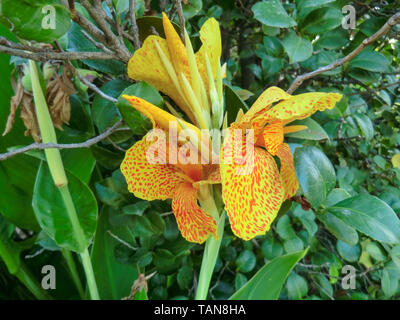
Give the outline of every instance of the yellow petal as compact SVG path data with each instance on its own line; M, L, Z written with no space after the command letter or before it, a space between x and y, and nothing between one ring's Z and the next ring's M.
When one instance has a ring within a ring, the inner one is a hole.
M178 133L183 129L181 123L185 125L186 128L192 130L199 138L201 135L201 131L195 126L189 123L177 118L171 114L165 111L141 98L135 96L123 95L122 97L128 101L133 107L144 115L152 121L153 127L157 127L162 129L168 131L172 121L176 125Z
M202 209L198 206L197 199L197 191L191 184L186 182L179 185L179 186L172 202L172 210L174 213L177 221L178 227L182 235L186 240L191 242L202 243L212 234L216 236L217 227L215 219L210 216Z
M277 151L277 156L279 157L281 164L280 168L280 172L285 191L284 199L288 199L295 195L299 185L296 175L294 165L293 158L288 144L284 143L285 144L281 144Z
M236 161L225 163L224 159L230 158L238 152L244 154L243 150L234 150L234 144L229 143L229 139L226 139L221 154L221 163L222 193L226 211L227 211L234 234L245 240L249 240L258 235L264 234L268 231L280 208L284 198L284 190L279 172L274 159L268 152L258 147L254 148L254 152L246 152L245 164L236 164Z
M195 119L190 108L187 104L172 80L169 75L161 59L156 46L159 46L166 57L171 60L166 40L158 36L150 35L144 42L142 47L134 53L128 64L128 76L137 81L145 81L154 86L158 90L162 92L174 100L174 101L188 116L193 123Z
M263 114L270 108L272 104L277 102L281 100L285 100L291 98L291 96L281 89L277 87L270 87L264 91L255 102L250 109L241 119L240 122L244 124L248 123L258 116ZM266 123L264 122L254 126L257 128L261 127Z
M294 96L287 100L278 103L265 113L265 117L268 121L280 119L284 121L284 125L298 119L303 119L309 117L317 111L322 111L326 109L332 109L342 97L342 95L337 93L332 93L312 92Z
M163 26L166 37L166 39L168 46L169 53L177 75L179 79L179 76L182 72L188 80L191 85L191 76L187 54L186 49L180 37L165 13L163 13Z
M283 130L284 134L297 132L308 129L308 127L304 125L293 125L291 126L287 126L283 128Z
M214 18L210 18L205 22L201 28L200 33L200 38L202 42L202 46L196 54L196 59L199 70L207 89L209 87L208 82L207 71L205 63L205 56L207 52L211 64L214 78L213 80L215 80L218 67L222 53L221 36L219 24Z
M178 187L182 183L186 181L178 169L171 165L167 164L159 164L149 161L148 152L155 149L159 150L158 157L162 158L164 153L165 161L167 158L167 149L161 145L166 142L161 140L154 141L149 132L143 139L138 142L126 152L125 158L121 164L121 170L127 182L129 191L133 193L136 197L147 200L153 200L157 199L162 200L173 198Z
M264 142L265 147L271 155L276 155L278 149L283 142L284 138L282 121L275 121L275 122L268 124L263 131L263 134L262 134Z
M207 165L205 166L204 167L204 171L205 179L203 180L198 181L192 184L195 188L202 186L200 185L211 184L220 184L221 182L221 178L220 169L219 165Z

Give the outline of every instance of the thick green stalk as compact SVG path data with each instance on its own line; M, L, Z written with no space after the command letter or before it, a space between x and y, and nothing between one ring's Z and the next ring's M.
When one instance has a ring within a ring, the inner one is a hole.
M54 182L61 194L72 228L74 235L79 246L79 250L87 280L89 291L92 299L98 300L99 296L93 270L87 248L84 233L79 221L77 213L68 187L68 183L59 149L46 149L45 153L48 165ZM30 60L30 72L36 112L43 143L57 143L56 135L45 98L41 87L37 67L35 62Z
M68 250L64 248L61 251L67 263L70 273L72 279L76 287L81 298L82 299L86 298L85 297L85 292L83 288L75 262L72 255L71 251Z
M207 297L211 279L213 274L223 236L225 219L225 213L222 213L219 219L217 226L217 231L218 239L212 236L210 236L206 242L205 249L203 255L202 263L200 273L195 299L198 300L205 300ZM213 198L209 198L204 202L201 203L203 208L208 212L214 216L219 214ZM209 212L211 211L217 211L215 212Z

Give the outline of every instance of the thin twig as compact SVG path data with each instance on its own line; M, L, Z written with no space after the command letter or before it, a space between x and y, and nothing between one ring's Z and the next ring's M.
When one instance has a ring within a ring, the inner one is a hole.
M124 122L123 121L119 121L101 134L86 141L81 143L62 144L46 143L47 144L41 143L33 143L27 146L10 151L6 153L0 154L0 161L5 160L14 156L33 150L43 150L52 148L55 149L69 149L88 148L97 143L105 139L117 131L126 130L126 128L121 128Z
M181 0L176 0L175 4L177 11L180 23L181 32L180 35L183 42L184 44L185 42L185 19L183 14L183 10Z
M330 64L323 67L317 69L311 72L298 76L288 89L286 93L292 94L304 81L314 77L319 74L332 70L338 67L343 65L361 53L363 49L384 35L392 28L397 24L400 23L400 11L394 15L374 34L368 38L367 38L354 50L346 56L333 62Z
M139 32L136 19L136 9L135 0L130 0L129 3L129 12L130 20L131 24L130 33L133 38L133 42L135 50L138 50L140 47L141 46L139 38Z
M38 52L31 52L19 49L7 47L0 44L0 52L5 53L12 56L17 56L28 59L45 62L49 60L109 60L116 59L116 56L113 54L102 52L57 52L46 50Z

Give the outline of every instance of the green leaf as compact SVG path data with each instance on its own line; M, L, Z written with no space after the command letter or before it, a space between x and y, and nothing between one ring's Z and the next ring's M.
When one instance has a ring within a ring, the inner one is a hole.
M162 19L161 17L149 16L145 16L137 19L137 23L139 32L139 38L142 43L148 36L155 34L152 32L153 27L156 31L160 36L160 37L164 38L166 37L164 31ZM172 20L171 23L179 35L180 33L180 26L174 22Z
M228 115L228 124L234 122L239 111L241 108L245 113L248 109L248 108L245 102L240 99L240 98L230 86L226 85L225 86L225 97L226 111Z
M400 243L400 223L399 219L392 209L384 202L377 197L366 194L361 194L344 200L328 208L329 212L350 226L378 241L386 243Z
M125 297L129 296L133 283L138 276L138 272L136 266L120 263L116 258L114 254L116 246L121 243L111 235L110 232L117 237L127 227L117 227L112 225L109 220L110 216L111 215L115 214L115 210L107 206L104 206L99 217L91 255L91 258L94 272L100 295L103 299L108 299L119 300Z
M350 245L355 245L359 239L357 231L338 218L334 215L328 212L324 212L326 213L316 215L319 221L320 220L331 233L338 239Z
M202 9L203 5L203 1L201 0L187 0L182 6L183 11L184 15L184 18L187 20L193 17Z
M34 1L18 0L2 0L0 14L0 22L10 27L17 36L27 40L34 40L40 42L51 42L59 38L67 32L71 25L70 12L57 0L38 0ZM50 23L53 18L54 24Z
M272 259L282 255L283 253L283 247L281 243L277 240L273 238L269 239L266 239L263 243L261 248L264 256L267 259L272 260Z
M376 72L387 72L390 62L386 56L379 52L368 50L370 51L362 51L360 54L350 61L350 67L354 68L358 68L369 71Z
M142 200L144 201L139 201L133 204L128 205L123 207L122 210L124 214L131 215L135 215L142 216L145 211L150 207L150 205L149 201Z
M282 41L282 43L288 56L289 56L290 64L303 61L311 57L313 51L313 47L310 41L306 39L297 36L295 32L291 31L285 37Z
M359 260L361 252L361 247L358 243L353 245L350 245L345 242L338 240L336 246L338 252L343 259L349 262L356 262Z
M286 11L279 0L270 0L266 1L262 1L255 4L252 8L254 14L254 18L259 21L263 24L267 26L285 28L289 28L297 25L296 21L288 15Z
M108 100L106 100L99 95L96 95L93 101L92 108L92 114L93 120L100 132L103 132L109 127L117 121L121 119L119 112L115 104ZM115 79L108 82L100 88L103 92L115 98L116 98L121 94L124 89L130 85L130 83L126 81L118 79Z
M25 155L20 155L7 160L0 161L0 211L6 219L21 228L32 230L38 230L39 226L37 222L31 205L33 188L37 170L40 162ZM5 54L0 54L0 66L2 87L0 91L0 103L2 106L0 109L0 132L4 132L10 110L9 108L11 98L14 94L10 80L13 67L10 63L10 56ZM8 134L0 138L0 153L9 151L10 147L17 145L27 145L33 142L31 137L26 137L24 134L25 128L21 119L17 115L12 129ZM0 25L0 35L14 41L17 40L13 34L2 25Z
M230 297L230 300L276 300L279 296L284 283L289 274L298 261L304 257L308 249L301 251L288 254L274 259L261 268L244 286Z
M6 221L0 213L0 257L5 263L10 274L16 274L19 268L20 264L20 252L21 250L14 241L12 241L11 237L13 230L13 226Z
M83 30L77 23L73 22L71 27L68 33L68 51L78 52L80 51L97 52L101 52L101 50L95 47L93 43L88 40L82 33ZM82 60L83 63L88 66L95 69L95 70L116 75L126 73L126 65L120 61L114 60Z
M338 28L330 31L329 31L320 35L320 37L316 43L316 47L320 47L331 50L339 49L346 45L348 41L347 36L348 38L348 31L347 31L341 27Z
M365 249L373 259L379 262L386 260L386 257L379 245L376 243L371 241L366 245Z
M308 15L303 23L301 24L302 32L314 35L321 34L328 31L332 30L341 25L341 20L342 22L343 16L341 10L334 8L326 7L314 11Z
M189 289L190 286L193 280L193 270L191 267L187 266L184 266L180 269L179 270L177 276L177 280L178 284L181 289Z
M359 128L361 132L368 142L370 140L374 137L374 129L373 124L370 118L364 114L358 113L351 116L356 120L356 121Z
M286 287L288 291L289 298L293 300L297 300L301 299L308 294L308 286L306 280L295 272L292 272L288 278L287 282Z
M237 270L242 272L245 273L249 272L253 270L256 264L256 258L253 252L252 252L248 250L244 250L246 251L242 251L236 260L236 262Z
M42 162L39 168L34 189L32 205L37 219L42 229L61 247L78 252L80 252L84 249L79 244L76 239L60 192L54 184L47 163ZM97 214L97 202L91 190L80 180L71 173L67 172L68 185L85 238L86 248L90 243L90 241L95 231Z
M126 123L136 135L143 135L147 133L152 127L150 120L131 106L128 101L123 98L122 99L122 95L130 95L139 97L151 103L156 106L161 107L163 106L163 99L156 89L150 85L145 82L140 82L126 88L119 97L118 100L117 106L121 114L123 119Z
M334 168L330 161L322 151L317 148L309 146L295 149L294 157L296 173L301 187L306 197L310 202L314 208L318 208L326 199L327 195L334 187L336 183L336 176Z
M315 121L311 118L306 118L306 119L294 121L291 125L303 125L307 126L307 129L292 133L286 134L284 135L288 137L308 140L325 140L325 139L329 140L329 136L328 135L322 127Z

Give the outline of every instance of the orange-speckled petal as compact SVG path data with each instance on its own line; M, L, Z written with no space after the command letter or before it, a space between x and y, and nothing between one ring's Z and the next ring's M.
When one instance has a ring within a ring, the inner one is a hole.
M206 165L208 166L204 166L205 180L198 181L193 184L193 186L197 188L198 187L205 184L220 184L221 182L221 178L220 169L219 165Z
M264 234L268 231L280 208L284 198L284 190L279 172L274 159L267 151L257 147L251 152L241 153L246 155L244 164L238 164L225 159L231 159L235 153L234 144L228 142L225 143L221 152L221 162L222 192L225 208L228 214L232 229L235 235L245 240L249 240L258 235Z
M272 104L281 100L285 100L291 98L292 96L288 94L280 88L276 87L270 87L264 91L255 102L252 106L249 111L247 111L245 115L241 118L240 123L247 123L252 121L256 117L263 114L270 108ZM265 124L265 122L260 124L260 127Z
M150 131L145 137L134 145L127 151L124 159L121 165L121 170L127 182L129 191L133 193L136 197L147 200L153 200L157 199L162 200L173 198L177 188L180 184L186 181L183 174L179 174L179 169L167 163L167 152L166 141L160 138L154 142L154 137ZM162 159L161 164L156 163L158 159ZM158 157L153 159L151 157L152 154Z
M167 45L168 43L168 48L172 63L178 76L178 79L181 79L180 74L183 73L191 85L192 82L187 53L186 49L180 37L165 13L163 13L163 26L166 37Z
M150 35L144 42L142 47L134 53L133 57L129 60L128 67L128 76L137 81L145 81L154 86L158 90L162 92L174 100L174 101L189 117L193 122L195 118L189 107L175 86L163 64L156 47L156 41L167 58L171 61L171 59L166 40L158 36Z
M171 114L152 104L141 98L135 96L123 95L122 97L128 101L133 107L144 115L152 121L154 127L158 127L164 130L168 130L173 121L176 125L178 134L183 129L181 125L178 121L176 117ZM198 137L201 137L201 131L195 126L190 123L186 122L182 120L178 120L183 124L189 129L193 131Z
M271 155L276 155L277 151L279 147L283 142L284 138L282 121L275 121L275 122L268 124L263 131L262 137L263 135L264 145L265 147Z
M174 213L177 221L178 227L182 235L186 240L191 242L202 243L212 234L216 236L217 227L215 219L208 215L204 210L200 208L197 202L197 191L190 183L186 182L179 185L172 202L172 210Z
M280 119L284 121L284 125L298 119L303 119L309 117L317 111L322 111L326 109L332 109L335 105L342 97L342 95L337 93L331 93L314 92L310 93L307 93L294 96L289 99L279 103L266 112L265 117L268 121Z
M279 158L281 163L280 172L285 191L285 199L288 199L295 195L299 185L296 175L294 166L293 157L288 144L284 143L278 148L277 155Z

